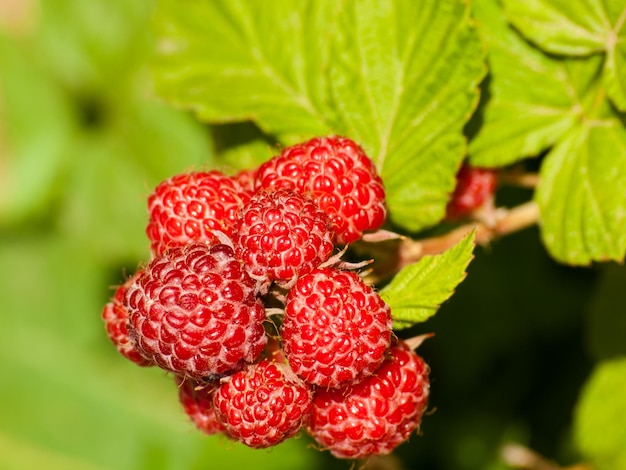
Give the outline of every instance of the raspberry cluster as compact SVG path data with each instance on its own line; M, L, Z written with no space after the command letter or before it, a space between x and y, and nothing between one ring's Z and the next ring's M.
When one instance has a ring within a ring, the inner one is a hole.
M157 366L173 375L182 407L197 428L208 435L220 434L254 448L272 447L304 430L325 450L340 458L360 458L389 453L419 428L429 394L428 366L407 344L393 335L390 308L356 271L360 265L341 261L345 246L382 227L386 216L384 187L372 161L358 144L342 136L319 137L287 148L256 169L243 171L231 177L218 171L179 173L159 184L148 198L149 221L146 230L152 254L151 259L118 288L101 313L110 339L122 355L140 366Z

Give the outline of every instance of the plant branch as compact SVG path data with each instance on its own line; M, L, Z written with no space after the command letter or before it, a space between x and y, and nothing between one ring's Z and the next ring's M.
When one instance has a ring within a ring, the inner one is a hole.
M531 450L521 445L511 443L503 446L501 450L501 457L504 463L516 469L529 470L592 470L586 464L579 464L568 467L562 467Z
M472 230L476 230L476 243L480 245L487 245L496 239L535 225L539 219L539 208L535 202L531 201L509 209L505 208L489 208L485 211L476 215L476 221L462 225L442 235L416 240L405 237L389 239L387 243L392 243L393 249L388 245L376 247L380 243L369 243L365 250L368 256L372 256L372 249L376 254L376 262L374 268L361 274L368 284L376 285L391 278L401 269L420 260L423 256L440 254L457 244Z
M507 171L498 172L497 178L500 185L514 186L533 189L539 184L539 175L536 173L529 173L517 168Z
M476 243L485 246L495 239L518 231L536 224L539 218L539 210L536 202L532 201L510 209L498 209L494 215L494 220L490 222L482 221L463 225L443 235L419 240L406 239L401 242L399 252L398 269L417 261L426 255L439 254L452 247L472 230L476 229Z

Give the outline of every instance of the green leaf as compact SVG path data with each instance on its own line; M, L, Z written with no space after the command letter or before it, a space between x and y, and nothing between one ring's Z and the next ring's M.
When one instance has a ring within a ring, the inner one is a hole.
M394 329L403 329L425 321L436 313L442 303L452 296L456 287L466 276L466 269L473 257L473 250L475 246L475 231L472 231L453 247L438 255L431 255L425 256L417 262L404 268L395 276L391 282L380 291L382 297L390 307L394 324Z
M483 50L464 1L454 0L401 1L385 3L349 0L339 2L277 1L244 1L184 2L165 0L159 3L156 26L160 46L153 67L157 92L171 103L195 110L200 118L215 123L252 120L265 132L288 144L322 133L341 133L358 141L376 162L385 182L391 219L408 230L417 230L436 223L443 216L448 196L454 186L454 176L465 153L465 140L461 131L477 102L477 85L484 73Z
M588 55L595 52L603 51L607 43L610 20L607 16L605 2L597 0L586 1L576 0L527 0L523 2L512 0L502 0L504 8L509 19L528 39L537 44L543 49L554 54L571 55ZM619 3L623 5L621 1L609 0L609 3Z
M329 98L324 73L328 66L329 42L333 35L334 3L296 0L275 1L218 0L214 1L164 0L159 2L155 23L155 33L158 39L157 54L152 66L157 94L176 105L194 110L201 119L216 123L253 120L266 132L277 134L283 141L294 142L310 134L327 133L335 128L334 115L327 105Z
M596 367L583 390L576 409L574 427L576 440L580 449L590 462L595 470L612 470L626 468L626 427L622 418L626 413L626 357L622 357L600 363Z
M603 83L608 95L617 108L622 112L626 111L626 28L622 27L622 33L615 46L611 48L607 51L607 56L603 72Z
M584 116L594 114L600 82L599 76L603 58L599 56L583 60L561 60L547 55L529 45L520 35L509 26L502 10L496 0L477 0L471 4L488 48L488 60L490 68L490 79L487 84L489 97L482 115L483 122L476 136L470 143L469 149L471 161L477 166L503 166L529 157L533 157L559 142L568 131Z
M626 191L626 130L620 121L615 118L587 122L568 134L559 145L554 148L546 158L540 171L541 179L535 195L541 211L541 232L544 243L553 257L559 261L577 265L586 265L593 261L622 260L626 252Z
M344 132L363 143L381 170L387 191L387 200L391 219L405 229L418 230L441 220L449 194L454 189L454 174L467 149L462 131L478 99L477 86L484 73L483 48L469 15L467 3L454 0L382 2L371 1L343 2L343 7L338 14L338 26L332 52L331 84L335 101L345 126Z
M609 96L620 110L626 110L626 4L621 0L531 0L522 2L517 0L503 0L504 5L511 23L517 28L530 40L548 52L555 54L585 56L598 52L606 52L607 56L604 68L604 83Z

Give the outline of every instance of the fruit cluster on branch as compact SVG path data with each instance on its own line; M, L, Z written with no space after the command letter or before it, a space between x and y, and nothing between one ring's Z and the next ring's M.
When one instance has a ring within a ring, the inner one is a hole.
M360 265L341 261L342 248L381 228L386 218L385 189L372 161L358 144L342 136L319 137L287 148L258 168L230 176L217 171L200 171L178 174L160 183L148 198L149 223L146 230L153 257L119 288L102 313L110 339L122 355L141 366L157 366L174 375L181 404L198 429L210 435L219 433L253 448L266 448L280 443L304 429L323 448L339 458L360 458L389 453L419 428L429 395L428 365L408 345L393 334L390 308L358 274Z

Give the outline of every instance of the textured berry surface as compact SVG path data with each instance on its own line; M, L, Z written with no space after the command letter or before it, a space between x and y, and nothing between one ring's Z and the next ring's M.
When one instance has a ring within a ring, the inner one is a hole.
M252 168L248 169L244 169L235 174L234 178L245 192L248 193L248 196L252 196L256 192L255 187L255 181L258 168Z
M314 399L308 431L321 446L340 458L364 458L370 456L387 454L404 441L419 427L427 402L429 392L428 367L421 358L405 344L401 342L391 348L390 356L372 376L368 377L353 387L333 390L319 389Z
M244 263L245 268L252 277L266 284L276 281L280 284L287 285L291 284L297 276L308 273L330 257L334 247L332 242L333 234L329 218L314 202L298 193L288 190L267 191L261 190L255 194L241 210L236 227L237 231L236 240L237 254Z
M383 361L391 340L392 323L390 309L373 289L366 285L356 273L332 268L321 268L301 277L287 295L284 319L281 330L284 352L294 372L310 383L324 387L338 387L355 381L372 373Z
M383 184L372 161L354 141L344 137L332 136L314 138L304 143L288 147L280 154L262 165L259 169L256 179L256 188L286 188L295 190L311 198L330 216L335 234L335 242L339 244L351 243L361 238L363 232L374 230L381 227L386 217L385 194Z
M192 241L201 241L212 243L216 240L212 230L219 230L232 237L236 219L240 208L250 198L250 192L243 189L237 179L229 177L217 171L193 172L176 175L160 183L148 198L149 221L146 232L151 244L152 252L159 256L169 248L184 245Z
M494 193L496 186L496 172L491 169L473 167L467 164L463 164L457 174L455 190L450 199L446 211L446 217L450 220L461 218L470 214L481 207Z
M223 425L216 415L213 400L215 385L211 384L204 384L190 378L183 378L177 375L176 382L178 389L178 397L184 411L198 429L208 435L213 435L219 433L227 434Z
M312 390L288 370L287 366L264 360L235 374L221 384L215 393L214 403L217 414L230 436L252 448L265 448L275 445L296 434L308 420L312 401Z
M143 357L129 336L127 327L128 317L128 312L123 303L127 289L142 272L138 272L117 288L113 297L103 308L102 315L108 336L112 343L123 356L140 366L149 366L154 364L148 359Z
M210 247L200 243L192 243L186 246L171 249L162 257L153 259L141 275L128 288L124 303L129 313L129 333L144 356L148 357L164 369L181 375L199 378L226 373L256 359L267 343L263 324L265 313L262 303L256 298L255 283L243 270L231 247L221 244Z

